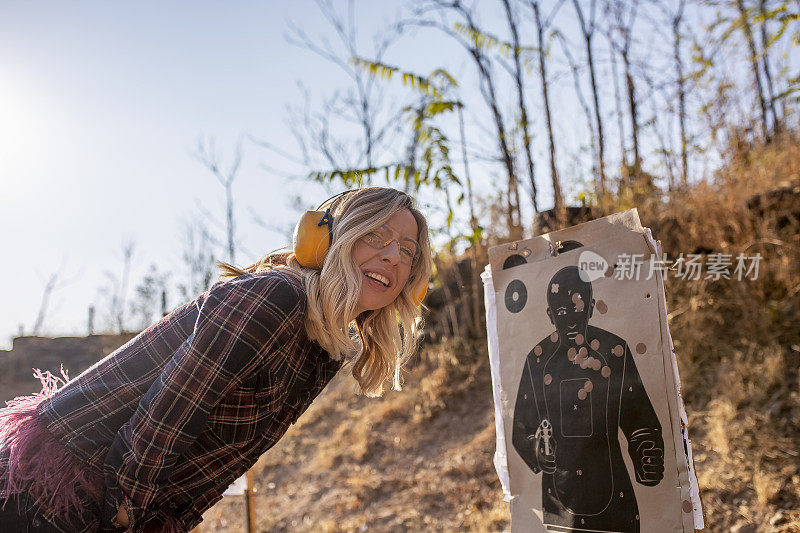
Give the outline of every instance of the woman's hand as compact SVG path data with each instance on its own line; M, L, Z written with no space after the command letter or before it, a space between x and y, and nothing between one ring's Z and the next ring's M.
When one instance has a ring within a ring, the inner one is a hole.
M124 508L120 506L117 514L115 519L117 523L126 528L129 526L129 518Z

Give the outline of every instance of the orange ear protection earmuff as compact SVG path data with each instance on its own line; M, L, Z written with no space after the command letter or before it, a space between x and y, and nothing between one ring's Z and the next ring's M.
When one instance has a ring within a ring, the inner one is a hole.
M352 191L348 190L338 194L323 202L315 211L305 211L299 220L295 228L293 238L293 244L295 256L300 265L307 268L321 269L332 240L333 217L330 207L334 201ZM327 204L329 206L323 211L319 210Z
M428 287L427 286L427 282L421 289L418 293L413 296L414 303L417 305L421 305L426 295Z
M332 241L333 218L331 207L335 200L353 191L349 190L333 196L321 204L316 210L304 212L296 225L293 236L293 245L295 257L300 265L307 268L321 269ZM420 305L427 292L427 283L414 297L415 304ZM327 205L323 212L319 209Z

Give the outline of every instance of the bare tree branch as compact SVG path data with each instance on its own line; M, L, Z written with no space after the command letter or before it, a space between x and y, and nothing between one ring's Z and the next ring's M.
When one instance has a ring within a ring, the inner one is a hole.
M201 138L198 142L198 146L193 156L213 174L224 188L226 204L226 219L228 254L228 261L235 264L235 223L232 186L237 176L242 159L242 137L240 136L235 148L234 159L226 173L221 170L220 157L215 148L215 142L213 137L205 141Z

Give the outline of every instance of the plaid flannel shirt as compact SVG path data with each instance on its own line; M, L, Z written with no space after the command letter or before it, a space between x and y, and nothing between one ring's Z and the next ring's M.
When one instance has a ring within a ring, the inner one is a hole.
M118 508L123 505L131 521L128 531L137 532L171 521L188 531L202 521L202 513L219 500L230 483L245 472L285 433L342 366L318 345L307 338L304 326L306 299L302 283L291 274L280 270L244 275L214 284L207 292L170 313L41 402L37 412L49 431L89 468L102 475L106 485L104 501L97 502L101 528L114 528Z

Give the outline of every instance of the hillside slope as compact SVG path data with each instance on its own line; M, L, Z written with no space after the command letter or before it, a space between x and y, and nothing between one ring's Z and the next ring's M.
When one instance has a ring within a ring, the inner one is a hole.
M488 359L480 358L475 346L449 344L427 349L400 392L393 391L376 400L354 394L355 380L342 371L280 442L263 456L255 467L257 527L259 531L326 531L471 530L498 531L508 527L509 515L492 462L495 435ZM234 495L224 499L205 514L202 532L244 531L244 498Z

